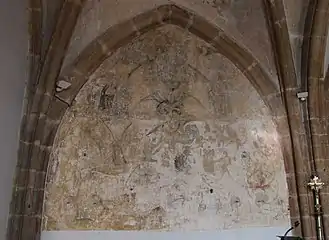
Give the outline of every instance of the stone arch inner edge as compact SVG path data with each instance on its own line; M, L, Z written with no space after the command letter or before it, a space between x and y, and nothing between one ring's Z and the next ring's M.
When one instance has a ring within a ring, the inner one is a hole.
M285 117L285 111L281 101L281 97L279 92L274 85L266 72L258 61L245 49L225 34L222 30L206 21L206 20L194 13L175 5L165 5L141 14L127 21L112 27L88 45L72 65L65 69L64 74L60 79L68 80L72 84L72 88L55 94L55 96L64 101L70 105L73 100L88 78L99 65L113 52L120 47L130 42L140 35L165 24L173 24L189 31L214 46L222 54L238 67L252 84L272 113L275 122L278 128L279 135L287 135L288 129ZM284 140L281 144L286 168L292 171L292 160L289 141ZM289 188L296 183L294 178L287 179ZM291 214L296 217L296 212ZM116 36L114 39L109 36ZM118 33L121 29L122 34Z

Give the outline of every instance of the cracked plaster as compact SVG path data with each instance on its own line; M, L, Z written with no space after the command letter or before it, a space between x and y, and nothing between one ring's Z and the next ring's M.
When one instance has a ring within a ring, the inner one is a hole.
M276 129L269 112L262 100L250 83L235 66L200 39L175 26L167 25L149 32L121 48L100 66L81 90L64 117L56 137L49 169L44 210L44 230L90 229L125 230L160 230L164 231L229 229L256 226L280 226L289 224L288 195L283 159Z

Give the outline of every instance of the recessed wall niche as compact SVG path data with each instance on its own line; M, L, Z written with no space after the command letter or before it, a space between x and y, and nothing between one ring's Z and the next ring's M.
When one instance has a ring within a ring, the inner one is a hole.
M157 230L162 231L231 229L245 227L289 225L288 192L282 154L275 125L268 109L247 78L228 60L202 40L177 26L166 25L150 31L117 50L102 63L79 92L72 106L67 110L56 137L48 173L43 223L45 230L93 229L110 230Z

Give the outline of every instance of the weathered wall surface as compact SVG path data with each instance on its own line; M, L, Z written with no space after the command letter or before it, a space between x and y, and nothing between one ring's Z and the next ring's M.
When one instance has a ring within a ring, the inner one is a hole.
M64 68L72 62L78 55L91 41L104 32L108 28L149 10L170 2L187 9L203 17L211 23L223 29L227 35L233 38L242 46L244 46L251 51L273 78L273 82L277 83L277 77L269 38L262 6L261 0L246 0L242 1L226 0L175 0L171 1L165 0L139 0L135 1L125 0L116 1L100 0L87 0L74 32L66 58L64 62Z
M177 27L168 25L147 33L121 49L107 59L90 78L78 95L73 105L66 113L55 141L51 165L49 169L44 210L44 230L79 229L152 230L202 230L227 229L256 226L280 226L289 224L288 194L281 150L273 121L263 101L243 74L231 63L198 38Z

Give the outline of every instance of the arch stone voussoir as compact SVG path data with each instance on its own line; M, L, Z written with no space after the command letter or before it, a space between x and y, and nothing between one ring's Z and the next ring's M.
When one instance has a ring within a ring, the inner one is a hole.
M23 118L24 123L21 132L20 150L15 183L15 189L11 209L11 216L9 222L9 236L13 239L22 239L19 237L24 235L24 239L40 239L42 208L47 168L54 139L62 117L92 73L99 67L101 63L118 49L142 34L164 24L173 24L189 31L215 47L218 53L223 55L239 68L252 84L270 110L277 127L284 158L289 191L291 196L290 202L292 219L298 219L300 215L300 205L298 204L297 187L301 183L296 183L295 171L291 151L291 141L289 133L289 127L286 120L286 112L282 103L281 94L272 81L268 74L257 60L248 50L241 46L237 42L226 35L224 31L193 12L176 5L168 4L143 13L110 28L92 42L85 48L74 62L63 71L63 75L58 79L66 82L70 85L65 89L56 90L55 85L46 81L38 90L36 95L31 99L29 111Z
M246 49L242 47L235 41L225 34L223 30L210 23L200 16L176 5L165 5L158 8L154 9L114 26L110 28L86 47L86 48L72 65L67 67L64 71L64 75L59 78L69 82L72 85L66 90L56 93L56 97L70 105L91 74L95 71L102 62L120 47L128 43L133 39L150 30L164 24L172 24L187 30L215 47L217 52L228 58L244 74L254 87L270 110L278 131L280 144L282 149L289 191L291 196L290 202L291 208L291 217L294 221L300 218L300 211L296 188L302 184L296 182L294 160L292 154L292 147L286 111L282 99L282 93L276 88L268 74L254 56Z
M303 49L305 54L304 58L307 65L307 71L304 72L303 78L307 85L309 94L308 108L309 116L310 136L312 140L311 145L313 152L313 163L316 174L328 185L327 179L327 170L329 167L329 161L323 160L328 158L328 140L329 136L328 117L327 111L328 107L328 88L327 90L328 78L325 74L325 61L326 55L327 43L329 24L329 2L326 0L319 0L309 5L309 9L311 21L307 26L309 35L305 37ZM328 203L329 201L328 187L326 187L321 190L320 200L322 205L322 221L324 237L328 240L329 215L328 217L329 209ZM324 124L319 128L318 122Z
M34 126L33 135L34 142L20 141L19 156L16 172L16 177L14 185L13 198L10 208L10 216L8 233L11 239L19 239L12 237L21 234L26 239L38 239L41 231L41 220L47 169L53 143L60 121L66 110L68 105L57 98L53 97L46 112L42 114L30 114L29 117L39 120L33 124L32 129Z
M271 80L269 76L249 51L242 47L224 33L223 30L212 24L203 18L188 10L175 5L165 5L136 16L131 19L111 27L87 46L74 62L64 70L64 74L59 78L70 83L70 87L63 91L56 93L55 96L64 101L70 105L81 88L92 74L103 61L120 47L128 43L136 37L163 24L173 24L187 30L216 47L217 51L226 57L236 65L250 81L263 99L266 105L273 103L267 101L266 96L277 93L277 89ZM271 110L280 111L284 111L283 105L278 105L278 100L274 106L269 106Z

